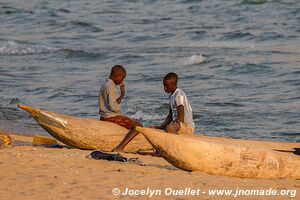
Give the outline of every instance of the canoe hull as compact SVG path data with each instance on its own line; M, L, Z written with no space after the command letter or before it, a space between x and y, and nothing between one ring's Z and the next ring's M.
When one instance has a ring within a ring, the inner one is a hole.
M128 130L114 123L91 119L74 117L38 109L23 105L18 106L25 110L36 120L38 124L54 137L65 144L74 147L82 149L97 149L105 151L110 151L120 143L127 133ZM250 147L256 147L272 149L284 151L292 151L295 147L300 149L300 144L298 143L273 142L230 139L217 137L200 136L196 135L193 137L201 141L212 142L223 142L227 144L238 145L244 145ZM148 141L140 134L126 146L124 150L130 152L135 152L139 150L152 148Z
M27 111L37 122L44 129L55 138L65 144L70 146L82 149L92 149L90 150L98 149L104 151L110 151L118 145L129 131L125 128L113 123L98 120L83 118L79 118L61 114L55 113L33 108L28 106L18 106ZM145 138L140 134L126 146L124 150L130 152L135 152L139 150L153 148Z
M294 151L294 148L300 148L300 143L286 142L280 142L264 141L252 140L232 139L219 137L203 136L199 136L199 139L203 140L201 141L214 142L223 142L228 144L239 145L244 145L250 147L266 148L269 149L280 151Z
M204 141L196 138L166 133L154 129L138 127L137 130L141 132L148 140L152 145L162 156L166 160L173 165L181 169L189 171L200 171L215 175L249 178L291 178L300 179L300 157L290 153L283 153L264 148L251 147L244 145L229 144L224 142L208 141Z

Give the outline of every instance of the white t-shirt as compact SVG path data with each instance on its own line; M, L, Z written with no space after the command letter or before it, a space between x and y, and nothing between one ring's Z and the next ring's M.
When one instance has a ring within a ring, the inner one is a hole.
M177 88L173 94L170 94L169 99L171 109L172 113L172 120L175 121L178 117L177 108L179 105L183 105L184 107L184 123L186 123L192 127L195 128L195 125L193 119L192 109L190 104L186 95L181 89Z

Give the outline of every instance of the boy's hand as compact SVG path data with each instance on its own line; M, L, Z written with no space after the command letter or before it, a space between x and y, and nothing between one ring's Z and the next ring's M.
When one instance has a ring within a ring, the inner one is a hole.
M122 95L125 95L125 87L124 83L122 83L118 86L120 86L120 90Z

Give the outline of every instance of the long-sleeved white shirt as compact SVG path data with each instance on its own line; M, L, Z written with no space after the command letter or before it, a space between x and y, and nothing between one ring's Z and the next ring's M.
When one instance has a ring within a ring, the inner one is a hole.
M101 87L99 94L98 104L99 106L99 112L100 116L104 118L113 117L121 114L121 106L122 105L118 104L117 100L119 97L119 95L115 84L111 79L107 79L106 81Z

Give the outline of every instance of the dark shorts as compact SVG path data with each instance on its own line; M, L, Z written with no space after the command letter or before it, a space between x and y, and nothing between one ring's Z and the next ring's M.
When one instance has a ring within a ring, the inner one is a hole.
M135 121L132 119L122 115L118 115L120 116L117 116L106 118L101 117L100 120L105 121L111 122L119 125L127 129L130 129L134 127Z

